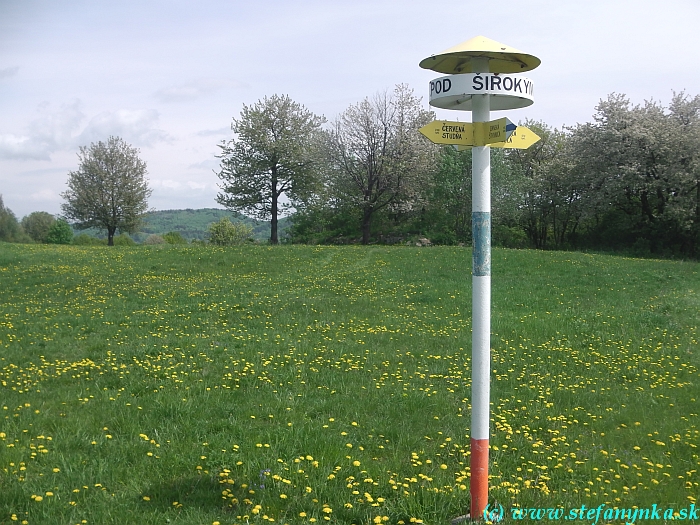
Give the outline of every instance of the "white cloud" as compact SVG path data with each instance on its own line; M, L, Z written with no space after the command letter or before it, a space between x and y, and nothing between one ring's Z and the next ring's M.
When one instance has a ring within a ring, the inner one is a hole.
M19 70L19 66L15 66L11 67L0 69L0 79L7 78L9 78L15 75L16 75Z
M213 157L199 162L188 165L188 169L197 170L205 170L209 172L214 171L220 171L220 159Z
M178 189L183 185L179 182L171 179L160 179L158 180L152 180L153 186L158 187L172 189Z
M81 102L77 100L69 104L65 104L61 106L60 110L53 112L48 111L49 103L41 103L37 109L45 114L30 122L25 133L21 134L0 134L0 157L9 159L32 160L50 160L51 153L67 147L74 147L72 134L79 126L81 122L85 117L81 110Z
M207 188L209 186L207 185L208 184L191 181L187 181L187 185L190 189L197 190L202 190Z
M59 194L54 191L50 189L42 189L29 195L29 199L33 201L44 202L53 202L59 200Z
M10 133L0 134L0 158L26 160L39 160L50 161L52 153L62 150L77 150L78 146L87 146L90 142L105 141L111 136L118 136L135 146L150 146L159 142L168 142L172 140L169 134L157 127L159 116L158 111L150 109L107 111L94 116L79 134L75 134L80 128L85 116L81 109L82 103L77 100L69 104L65 104L57 111L51 111L48 103L39 104L38 110L42 115L28 124L24 133Z
M171 103L192 101L206 96L216 92L222 89L239 89L247 86L246 84L232 80L203 79L199 79L181 84L162 88L155 92L153 96L163 103Z
M156 128L159 117L159 113L155 110L150 109L132 110L121 109L113 112L108 111L99 114L92 118L85 129L79 136L81 144L106 140L111 136L118 136L130 144L138 146L150 146L158 142L169 142L173 139L165 131Z
M214 136L225 136L230 137L232 133L231 126L226 126L228 127L224 127L216 129L210 129L198 131L194 135L203 137Z
M4 134L0 136L0 157L7 159L21 159L44 160L50 160L50 156L44 145L33 142L29 136L20 136L12 134Z

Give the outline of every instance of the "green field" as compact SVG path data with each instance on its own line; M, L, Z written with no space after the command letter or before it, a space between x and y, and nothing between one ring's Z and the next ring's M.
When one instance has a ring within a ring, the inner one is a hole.
M469 481L471 252L468 248L256 246L225 248L184 246L94 247L0 244L0 523L57 524L227 524L240 523L445 524L469 508ZM700 493L699 347L700 267L698 263L644 260L576 253L493 250L491 500L506 507L658 506L676 509L694 504Z

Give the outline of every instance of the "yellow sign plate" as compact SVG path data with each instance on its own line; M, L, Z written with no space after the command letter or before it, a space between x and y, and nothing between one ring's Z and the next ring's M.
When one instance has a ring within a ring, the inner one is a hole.
M516 127L508 118L502 118L490 122L476 123L445 121L434 121L418 129L421 133L434 143L464 146L482 146L507 142Z
M508 140L502 143L497 143L491 144L491 147L495 147L517 149L527 149L540 140L540 137L534 132L528 128L523 126L517 126L515 130L508 139Z
M434 121L419 129L420 133L427 137L432 142L438 144L445 144L467 146L474 145L474 133L472 123L465 122L443 121Z
M474 127L475 132L474 141L474 145L481 146L493 144L495 143L506 142L516 127L510 120L504 117L490 122L480 123Z
M528 128L522 126L518 126L507 141L489 144L490 147L512 149L527 149L540 140L540 137L534 132ZM468 149L472 146L463 145L458 148L460 150Z

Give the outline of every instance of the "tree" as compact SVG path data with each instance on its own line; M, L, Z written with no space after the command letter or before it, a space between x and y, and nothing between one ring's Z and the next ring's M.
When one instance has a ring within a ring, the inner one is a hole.
M580 218L581 181L571 175L569 135L564 131L551 128L542 122L526 121L524 125L533 130L540 136L540 140L527 150L513 149L506 153L508 163L514 175L514 185L520 193L520 222L532 245L539 249L564 246L571 235L575 234Z
M658 253L697 255L700 233L700 97L690 98L682 93L676 95L668 108L652 100L640 105L632 105L625 95L613 94L597 105L593 123L580 125L573 129L572 138L575 155L575 173L579 179L587 183L586 209L593 212L590 238L596 244L611 248L629 247L637 254Z
M56 221L55 217L47 212L40 211L34 212L22 218L21 225L25 232L35 241L39 243L45 243L49 231L51 227Z
M435 114L421 108L420 101L406 85L397 85L392 94L381 93L351 106L335 120L331 133L329 154L331 166L334 173L334 193L341 200L361 209L362 244L369 243L373 218L378 211L388 207L403 211L419 207L429 184L429 173L433 165L436 148L419 134L418 129L432 120Z
M223 217L218 222L212 223L209 227L209 243L220 246L229 246L241 244L251 237L253 228L241 222L232 223L228 217Z
M73 232L69 224L63 219L59 219L54 221L47 234L45 242L49 244L70 244L73 238Z
M31 239L26 235L13 212L8 208L5 207L1 195L0 196L0 241L11 242L31 242Z
M217 175L222 180L221 191L217 196L217 202L231 210L247 213L260 220L271 220L270 244L278 244L278 215L284 210L303 201L308 194L312 193L317 182L318 148L324 118L314 114L301 105L294 102L287 96L274 95L249 106L244 105L239 119L234 119L231 127L236 135L235 139L220 144L221 171ZM286 196L289 202L281 203L281 196Z
M107 142L92 143L89 147L81 147L78 156L81 162L78 170L69 173L68 190L60 195L67 201L61 206L65 216L76 221L74 226L78 229L99 228L107 231L108 245L113 247L115 231L132 233L137 230L143 216L147 211L147 199L152 194L146 179L146 163L138 157L139 151L117 137L110 137Z
M438 244L455 244L459 242L467 243L471 238L471 175L472 159L470 150L460 151L451 146L442 146L440 150L437 167L433 174L430 194L421 226L424 234L428 235L432 242Z

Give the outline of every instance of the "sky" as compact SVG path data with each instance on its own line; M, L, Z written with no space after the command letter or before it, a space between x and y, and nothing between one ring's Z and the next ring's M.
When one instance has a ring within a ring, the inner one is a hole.
M505 116L516 122L534 118L556 128L592 121L597 103L612 93L624 93L635 105L651 99L667 105L675 92L700 95L700 73L697 38L700 15L700 0L530 0L526 1L422 0L117 0L0 0L0 196L19 219L36 210L59 215L69 173L79 167L79 148L117 135L138 149L147 166L152 195L148 205L155 210L217 207L219 143L232 139L231 124L243 107L274 94L285 95L331 121L354 103L403 83L414 89L427 107L429 81L443 75L418 67L421 60L480 34L540 58L541 66L525 74L534 81L535 104L526 108L491 113L493 119ZM469 121L472 117L464 112L437 110L439 119Z

